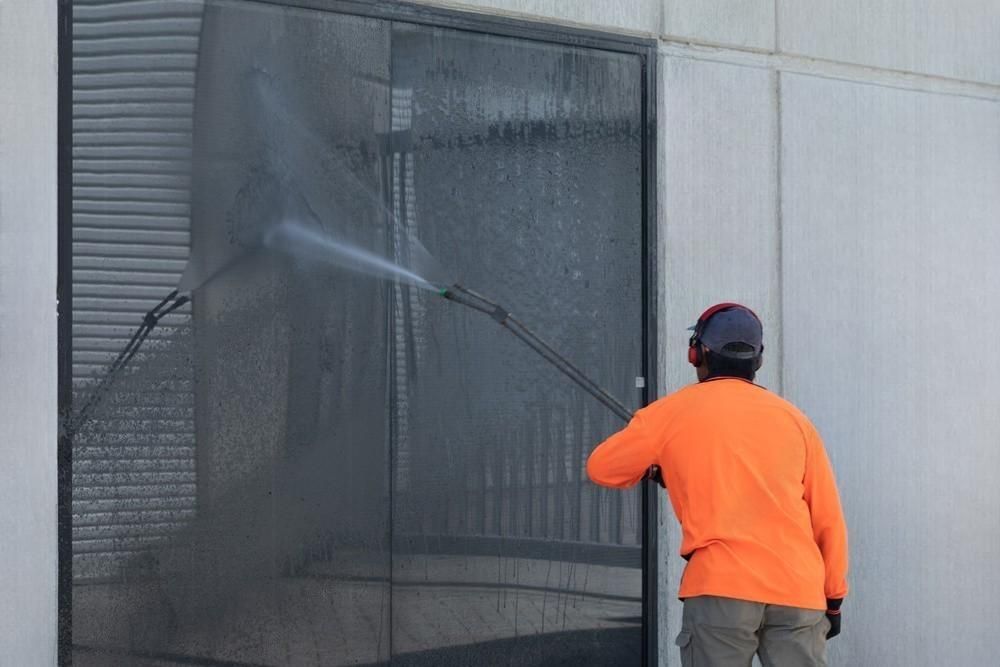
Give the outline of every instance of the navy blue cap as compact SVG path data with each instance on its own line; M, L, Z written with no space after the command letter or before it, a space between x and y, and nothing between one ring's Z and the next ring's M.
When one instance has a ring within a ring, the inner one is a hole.
M726 357L740 359L752 359L760 355L763 350L762 338L763 334L761 323L753 313L744 307L735 306L713 313L703 325L699 341L714 353ZM734 343L742 344L752 349L741 351L725 350L725 346Z

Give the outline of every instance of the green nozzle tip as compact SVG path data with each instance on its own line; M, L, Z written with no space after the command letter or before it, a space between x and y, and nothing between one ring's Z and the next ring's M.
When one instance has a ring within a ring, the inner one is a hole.
M441 288L438 292L440 296L447 296L448 290L447 288Z

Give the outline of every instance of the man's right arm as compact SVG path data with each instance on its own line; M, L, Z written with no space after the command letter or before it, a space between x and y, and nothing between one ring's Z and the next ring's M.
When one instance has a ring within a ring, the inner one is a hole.
M647 478L652 478L662 485L662 477L658 478L653 476L659 474L657 455L655 444L644 424L643 416L644 410L639 410L625 428L611 436L597 447L588 457L586 471L591 481L602 486L617 488L628 488Z

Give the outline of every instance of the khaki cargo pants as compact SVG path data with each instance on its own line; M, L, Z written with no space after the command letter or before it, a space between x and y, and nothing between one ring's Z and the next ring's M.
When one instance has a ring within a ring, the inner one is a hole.
M710 596L687 598L684 603L682 629L675 642L680 650L682 667L750 667L754 654L758 654L764 667L826 667L826 635L830 627L824 612Z

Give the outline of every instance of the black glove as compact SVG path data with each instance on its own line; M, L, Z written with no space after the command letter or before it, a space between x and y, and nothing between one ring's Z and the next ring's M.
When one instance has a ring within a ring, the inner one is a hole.
M827 607L826 616L830 623L830 629L826 636L827 641L839 635L841 631L841 612L840 608L844 599L827 599Z
M667 488L662 476L662 471L658 465L651 465L642 479L651 479L663 488Z

